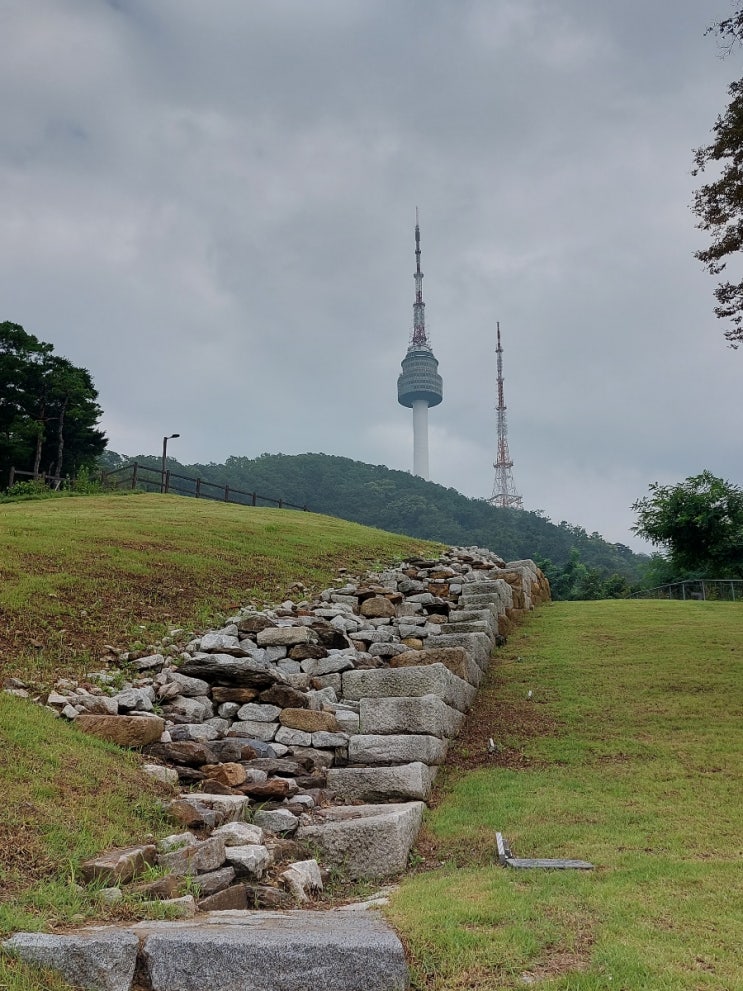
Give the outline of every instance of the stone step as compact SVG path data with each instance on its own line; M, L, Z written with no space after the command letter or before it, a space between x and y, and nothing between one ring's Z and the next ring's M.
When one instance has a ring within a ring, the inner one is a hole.
M398 937L376 912L324 911L224 911L207 914L197 922L145 922L122 929L98 926L70 935L22 933L3 944L26 961L49 966L79 987L109 991L131 991L136 963L140 966L137 987L158 991L304 991L308 988L321 988L325 991L405 991L409 984L403 949Z
M363 669L345 672L342 676L342 690L343 698L354 701L366 698L412 697L434 694L447 704L463 712L467 712L476 695L476 689L440 663L427 665L396 668ZM431 646L460 646L450 641L452 637L435 637L428 640L445 641Z
M375 803L388 801L401 802L413 800L427 801L430 795L438 767L430 767L420 762L390 767L374 767L362 768L350 767L329 769L327 773L327 787L345 801L359 801Z
M430 735L417 734L371 735L358 734L349 738L348 753L349 763L357 765L372 765L385 766L418 762L431 766L439 766L444 762L449 742Z
M462 713L445 703L436 694L416 697L406 697L383 699L361 699L359 713L359 731L363 734L397 734L406 733L431 735L443 739L456 737L465 719Z
M430 637L428 643L432 648L461 646L474 659L482 671L487 670L493 648L493 641L490 635L483 632L477 631L469 633L464 632L448 633Z
M403 871L407 865L408 855L420 827L425 806L421 800L406 803L335 806L315 810L313 822L299 826L295 838L300 841L308 841L321 849L325 861L342 866L346 874L353 879L390 877Z

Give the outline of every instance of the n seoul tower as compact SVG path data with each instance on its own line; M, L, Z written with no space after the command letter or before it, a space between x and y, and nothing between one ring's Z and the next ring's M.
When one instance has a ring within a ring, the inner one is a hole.
M418 211L416 207L415 244L416 270L414 275L415 287L415 301L413 305L413 331L406 355L401 364L402 372L398 378L398 403L413 410L413 473L427 480L429 476L428 440L428 407L440 405L443 397L443 383L438 371L438 361L434 356L427 337L425 327L425 306L422 296L422 274L420 266L420 230L418 220Z

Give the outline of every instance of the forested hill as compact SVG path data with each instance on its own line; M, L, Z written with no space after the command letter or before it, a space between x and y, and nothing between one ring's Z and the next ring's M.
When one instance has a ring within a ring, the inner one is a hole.
M230 457L225 464L176 465L175 461L168 462L173 470L298 505L306 505L310 510L398 533L458 545L477 545L491 548L507 560L526 558L551 562L563 569L578 552L581 563L606 575L617 574L636 582L647 559L621 544L610 544L597 533L587 534L583 528L562 522L558 526L536 512L494 508L483 500L469 498L454 490L403 472L325 454L283 455L264 454L257 458ZM159 470L159 459L137 456L137 460ZM110 452L105 459L113 467L125 460Z

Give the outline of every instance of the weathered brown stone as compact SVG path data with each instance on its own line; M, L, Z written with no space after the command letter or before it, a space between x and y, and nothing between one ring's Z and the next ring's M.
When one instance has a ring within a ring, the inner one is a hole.
M339 732L340 728L335 716L331 713L308 709L286 708L279 714L279 722L287 728L299 730L309 733L324 731L331 732Z
M87 734L127 748L136 748L145 746L159 740L165 728L165 721L160 717L121 715L101 715L85 713L77 717L74 724L78 729Z
M247 782L240 787L239 791L243 794L253 798L262 800L267 799L283 799L297 794L299 790L297 786L292 779L278 778L274 778L262 783L252 782Z
M241 687L214 686L211 691L212 698L215 704L220 704L227 702L235 702L241 704L245 704L254 700L259 694L258 690L253 688Z
M311 659L319 659L327 656L327 649L319 644L300 644L292 647L288 653L288 657L293 660L300 661Z
M295 907L293 898L286 892L273 887L261 885L245 885L248 909L264 909L273 910L290 909Z
M400 641L411 650L420 651L423 649L423 640L419 638L412 637L408 637Z
M157 852L153 843L139 846L112 850L98 857L85 861L80 867L80 876L84 882L88 883L94 880L99 879L119 883L126 883L131 880L147 866L155 863Z
M240 619L237 624L238 630L243 633L257 633L266 628L276 626L275 622L266 616L260 615L251 615Z
M150 744L145 750L146 754L160 759L168 763L196 766L217 763L214 758L214 754L207 744L194 741L176 741L178 742Z
M467 681L467 662L465 650L460 647L442 647L440 648L428 648L423 650L409 651L393 656L390 660L390 667L402 667L443 663L451 672Z
M235 910L245 911L248 907L247 885L238 883L209 896L198 899L198 909L203 912Z
M127 889L130 893L140 894L152 899L168 899L177 897L182 893L184 885L183 878L169 874L154 881L136 884Z
M207 780L204 784L206 786L211 782L218 782L230 788L233 788L244 783L247 776L245 769L240 763L230 762L211 765L203 765L202 770Z
M361 615L367 618L385 618L394 617L396 613L394 604L387 597L376 595L364 600L361 604L359 610Z
M287 708L305 708L309 706L309 699L305 694L287 685L281 685L277 684L266 690L260 693L259 699L260 703L274 705L282 709Z
M199 829L214 826L216 817L212 811L205 808L200 809L182 799L178 799L171 802L168 807L168 813L173 821L188 828Z

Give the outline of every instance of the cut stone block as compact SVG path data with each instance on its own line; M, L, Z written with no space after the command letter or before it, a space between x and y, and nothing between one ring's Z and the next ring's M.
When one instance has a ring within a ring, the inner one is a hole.
M153 991L296 991L320 987L325 991L404 991L410 985L402 945L392 929L375 913L314 912L297 910L286 912L220 912L204 916L199 924L171 923L144 923L132 928L144 938L143 958L145 974Z
M160 739L165 727L165 720L158 716L100 715L84 713L77 716L75 723L76 728L87 734L123 747L130 748L142 747L154 743Z
M385 801L407 801L412 800L425 801L429 798L437 768L431 768L419 762L391 767L347 768L329 769L327 773L327 787L346 801L380 802Z
M316 640L316 636L310 628L304 627L276 627L263 629L257 633L257 642L260 647L267 646L290 646L309 643Z
M381 878L397 874L405 869L408 855L420 826L425 805L422 801L400 804L333 807L317 811L317 821L310 825L301 825L296 835L298 841L307 840L320 847L329 861L343 866L351 878Z
M137 937L132 931L112 929L97 931L84 931L71 935L55 935L40 933L19 933L4 942L2 947L28 963L53 969L72 985L97 991L130 991L136 966L139 942Z
M457 735L464 721L464 715L452 707L447 705L436 694L417 697L381 699L360 699L360 712L359 731L364 734L399 734L403 733L422 734L451 739Z
M343 696L351 701L366 698L411 697L433 694L438 696L445 702L463 712L468 710L476 695L476 689L454 674L441 663L412 667L348 671L343 674Z
M410 734L386 735L368 735L358 734L349 739L348 760L352 764L384 765L407 764L413 762L420 762L430 766L438 766L444 762L448 745L447 742L434 736Z
M462 647L478 664L483 669L487 668L493 649L493 638L484 632L473 632L469 633L461 632L455 632L429 637L428 644L432 647Z
M80 868L80 877L86 884L96 880L103 880L113 883L126 883L143 871L145 867L155 864L157 853L156 847L153 843L134 847L112 850L98 857L85 861Z

